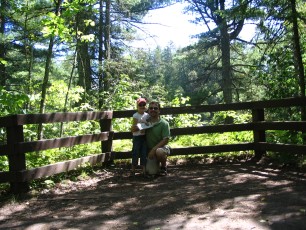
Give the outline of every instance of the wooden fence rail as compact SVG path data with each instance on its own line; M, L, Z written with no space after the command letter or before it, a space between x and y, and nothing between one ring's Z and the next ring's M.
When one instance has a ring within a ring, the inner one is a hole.
M131 152L119 152L112 151L112 146L113 140L131 139L133 135L129 132L112 132L112 120L119 118L130 118L135 111L129 110L127 111L113 111L91 112L37 114L15 115L0 117L0 128L5 128L7 140L6 143L0 146L0 156L7 156L9 164L9 171L4 171L0 172L0 183L4 183L9 182L12 193L21 193L28 190L29 181L67 171L72 170L85 163L93 165L116 159L126 159L131 158ZM207 153L212 153L253 150L255 154L255 158L260 159L266 151L285 152L304 154L306 153L306 145L300 145L281 143L266 143L266 130L292 130L306 133L306 121L265 121L265 110L270 108L291 107L296 107L300 108L306 106L306 102L305 98L289 98L277 100L263 101L213 105L193 106L166 108L162 108L161 115L192 114L198 114L206 112L213 112L234 110L239 111L244 110L249 111L252 115L252 122L241 124L230 124L181 128L171 128L171 136L184 135L188 135L208 133L215 133L249 131L253 131L253 142L210 146L193 146L182 148L174 148L171 155L185 155ZM95 134L87 134L78 136L64 137L59 138L26 142L24 138L23 125L33 124L84 121L89 121L91 120L99 121L101 133ZM101 153L31 169L27 169L26 162L26 154L35 151L39 151L56 148L67 147L94 142L101 142Z

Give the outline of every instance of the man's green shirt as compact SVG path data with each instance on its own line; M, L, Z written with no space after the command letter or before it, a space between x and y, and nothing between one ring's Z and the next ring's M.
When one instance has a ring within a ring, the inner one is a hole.
M162 140L165 138L170 138L170 128L169 123L165 120L164 119L160 119L160 121L156 124L153 125L153 127L146 130L146 137L148 149L152 149L155 146Z

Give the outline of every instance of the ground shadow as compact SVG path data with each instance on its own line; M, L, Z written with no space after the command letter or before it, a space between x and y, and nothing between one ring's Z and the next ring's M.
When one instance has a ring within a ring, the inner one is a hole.
M143 178L140 173L134 177L129 176L129 169L115 167L104 169L93 178L84 182L80 188L74 183L59 186L51 192L27 199L21 202L3 206L1 210L0 228L19 229L146 229L273 229L305 229L306 223L306 179L305 175L291 171L284 171L248 163L230 164L190 164L169 165L169 175L152 178Z

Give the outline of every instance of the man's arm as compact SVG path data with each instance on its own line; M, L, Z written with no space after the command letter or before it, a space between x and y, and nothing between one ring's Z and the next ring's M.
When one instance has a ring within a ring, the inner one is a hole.
M156 149L160 148L166 145L167 143L168 145L169 140L168 136L167 138L165 138L162 140L155 146L154 146L153 150L154 148L156 152Z
M130 130L131 132L135 132L139 131L139 128L137 127L137 123L136 125L132 125Z
M157 149L163 147L167 144L168 144L169 140L169 138L167 137L163 139L157 144L157 145L152 148L148 154L148 157L151 159L154 157Z

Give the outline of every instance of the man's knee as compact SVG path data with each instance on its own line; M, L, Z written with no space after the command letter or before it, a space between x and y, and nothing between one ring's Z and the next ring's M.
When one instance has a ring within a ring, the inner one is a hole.
M164 150L163 148L158 148L156 151L156 156L159 161L164 160L167 158L167 154Z

